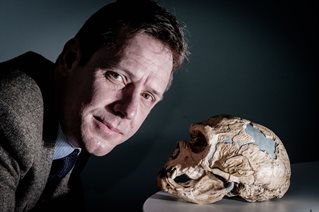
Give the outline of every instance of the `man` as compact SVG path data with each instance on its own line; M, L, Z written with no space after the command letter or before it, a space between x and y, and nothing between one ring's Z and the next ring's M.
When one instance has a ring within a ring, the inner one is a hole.
M73 39L68 41L55 64L35 53L29 52L0 65L0 211L22 211L56 209L60 202L71 204L75 209L79 202L73 202L72 190L82 165L82 161L86 161L86 153L102 156L110 152L114 147L130 138L139 128L153 107L162 99L172 80L173 72L179 68L186 56L187 48L181 27L172 15L152 1L142 0L138 1L118 1L105 6L89 18ZM78 162L73 169L74 161Z

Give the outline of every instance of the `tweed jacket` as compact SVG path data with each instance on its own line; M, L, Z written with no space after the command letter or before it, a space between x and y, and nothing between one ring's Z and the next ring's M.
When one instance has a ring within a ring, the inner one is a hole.
M54 105L54 64L36 53L28 52L18 57L0 64L0 212L15 211L28 211L52 198L57 198L67 193L69 189L68 184L70 173L62 180L60 184L54 191L44 192L51 166L58 126L58 121Z

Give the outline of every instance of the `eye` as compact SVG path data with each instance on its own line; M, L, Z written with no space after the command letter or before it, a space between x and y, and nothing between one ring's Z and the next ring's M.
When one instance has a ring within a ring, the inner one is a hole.
M152 93L145 92L140 95L146 100L151 102L155 102L156 100L157 99L153 96L155 95L150 94Z
M106 71L104 75L106 78L114 82L119 82L125 84L126 84L126 80L124 76L120 74L113 71Z

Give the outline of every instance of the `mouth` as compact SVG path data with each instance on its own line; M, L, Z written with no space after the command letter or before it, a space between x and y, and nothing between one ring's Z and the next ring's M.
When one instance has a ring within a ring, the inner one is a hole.
M96 121L97 121L105 127L108 131L112 131L114 133L118 134L123 135L123 132L119 129L115 127L111 124L102 119L101 117L93 116Z

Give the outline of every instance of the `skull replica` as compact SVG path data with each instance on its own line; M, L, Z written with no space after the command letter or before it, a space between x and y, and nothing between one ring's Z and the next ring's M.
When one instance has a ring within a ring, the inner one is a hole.
M194 203L203 204L213 203L222 199L225 195L230 196L238 196L250 202L269 200L276 197L281 198L289 188L291 171L289 159L286 150L279 138L270 130L265 127L241 118L224 115L210 117L208 120L200 123L192 124L190 128L191 142L179 141L175 150L158 175L157 180L158 186L163 190L177 197Z

